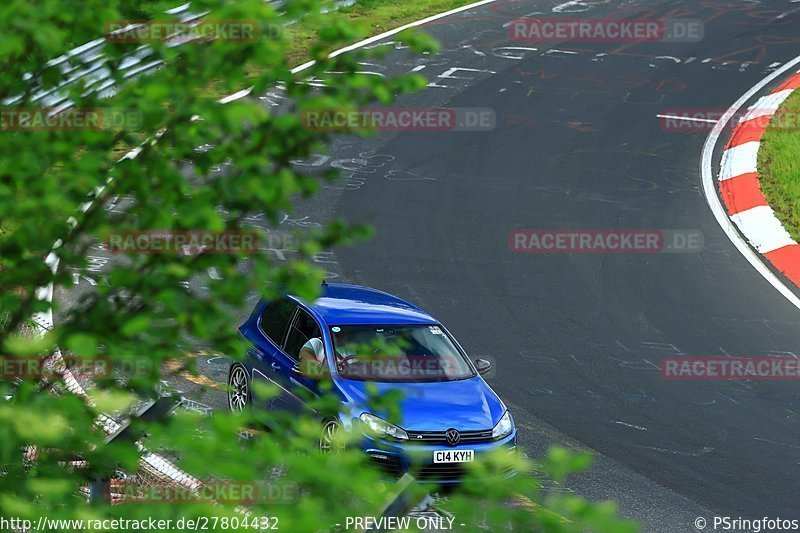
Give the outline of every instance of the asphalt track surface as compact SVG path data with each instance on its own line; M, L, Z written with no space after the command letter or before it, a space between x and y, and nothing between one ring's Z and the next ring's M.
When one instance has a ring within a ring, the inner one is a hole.
M388 132L369 139L338 137L328 153L302 163L309 172L338 167L345 176L284 221L287 228L321 224L335 216L372 224L378 232L369 243L320 255L315 261L329 272L329 279L361 283L393 292L426 309L446 324L473 357L488 356L496 362L490 383L511 408L520 429L520 443L534 457L556 442L599 454L594 470L554 489L574 491L592 499L617 499L623 515L642 521L645 531L690 532L697 516L800 518L797 493L800 483L800 413L795 382L665 381L657 369L664 355L786 355L800 353L800 317L797 310L753 269L718 226L701 191L700 158L708 127L670 132L655 115L677 109L724 110L758 81L799 54L800 5L789 1L682 1L660 2L579 0L495 2L459 13L424 26L444 46L438 55L419 57L397 48L390 37L373 45L392 50L379 64L364 64L364 70L383 76L416 71L430 79L430 88L400 99L394 107L477 107L493 109L497 127L485 132ZM525 43L512 41L505 23L522 16L601 18L696 18L705 21L705 38L694 43ZM522 229L676 229L702 232L705 246L699 252L662 254L516 254L508 249L509 232ZM217 408L225 406L223 393L184 382L191 395ZM200 360L200 368L211 381L225 382L225 359ZM94 282L79 274L80 290L56 293L62 305ZM281 94L272 91L261 100L280 107Z

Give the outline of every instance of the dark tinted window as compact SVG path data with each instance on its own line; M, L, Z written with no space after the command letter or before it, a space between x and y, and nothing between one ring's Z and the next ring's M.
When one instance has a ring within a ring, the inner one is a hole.
M273 342L279 346L281 345L288 323L292 316L296 308L296 304L286 299L282 299L268 304L261 316L260 322L260 326L262 330Z
M284 351L293 358L298 359L300 350L307 341L312 338L321 338L321 332L319 327L314 319L304 311L301 310L291 328L289 333Z

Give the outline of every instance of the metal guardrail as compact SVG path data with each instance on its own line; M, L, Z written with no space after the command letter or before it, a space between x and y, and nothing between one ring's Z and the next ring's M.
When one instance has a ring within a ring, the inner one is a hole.
M143 402L135 408L133 413L124 421L109 429L114 429L110 432L107 431L105 440L106 444L116 441L138 441L143 435L133 430L133 424L138 421L148 421L155 420L167 415L178 406L179 400L173 396L161 396L157 399ZM89 500L93 502L100 502L106 494L105 486L108 478L96 477L89 486Z
M84 95L96 93L102 98L113 96L116 90L111 70L108 65L108 59L103 52L107 38L101 37L77 47L58 57L47 62L45 67L59 67L65 79L55 87L45 89L29 73L25 78L33 83L31 102L58 113L70 108L73 104L64 92L67 87L81 81L85 83L86 88ZM154 72L164 63L153 57L153 49L146 45L141 45L133 52L123 58L117 69L126 80ZM179 22L192 22L204 16L209 12L196 14L189 11L189 3L164 11L168 15L176 15ZM334 9L354 4L358 0L334 0ZM263 0L279 11L285 4L285 0ZM13 105L21 99L21 95L0 100L3 105ZM180 41L167 43L167 47L180 46L188 41ZM137 26L133 25L126 30Z
M44 67L59 68L65 79L56 86L45 90L31 74L26 76L33 84L31 102L38 104L45 108L50 108L56 113L69 108L73 105L64 92L65 88L79 81L85 82L85 94L98 93L101 98L111 96L115 93L114 82L111 76L112 72L108 66L108 59L103 52L106 42L106 37L101 37L73 49L65 54L47 62ZM163 63L159 59L152 58L153 52L151 47L142 44L132 53L122 59L118 69L125 79L131 79L137 76L154 71ZM189 22L201 16L188 11L188 3L164 12L169 15L177 15L179 22ZM23 96L15 96L3 100L3 105L12 105L20 100ZM175 43L175 47L183 43Z

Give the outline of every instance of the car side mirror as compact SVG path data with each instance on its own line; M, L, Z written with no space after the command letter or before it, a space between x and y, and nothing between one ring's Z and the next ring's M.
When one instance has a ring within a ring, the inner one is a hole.
M480 375L484 375L488 373L492 368L492 363L485 359L479 358L474 361L476 369Z

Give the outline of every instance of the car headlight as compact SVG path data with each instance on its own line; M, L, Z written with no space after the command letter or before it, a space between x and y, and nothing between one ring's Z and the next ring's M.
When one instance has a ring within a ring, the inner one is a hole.
M509 411L506 411L492 431L492 438L497 439L504 437L510 434L513 429L513 425Z
M408 436L405 430L382 419L369 413L362 413L360 419L368 433L374 436L381 437L389 437L401 440L408 440Z

